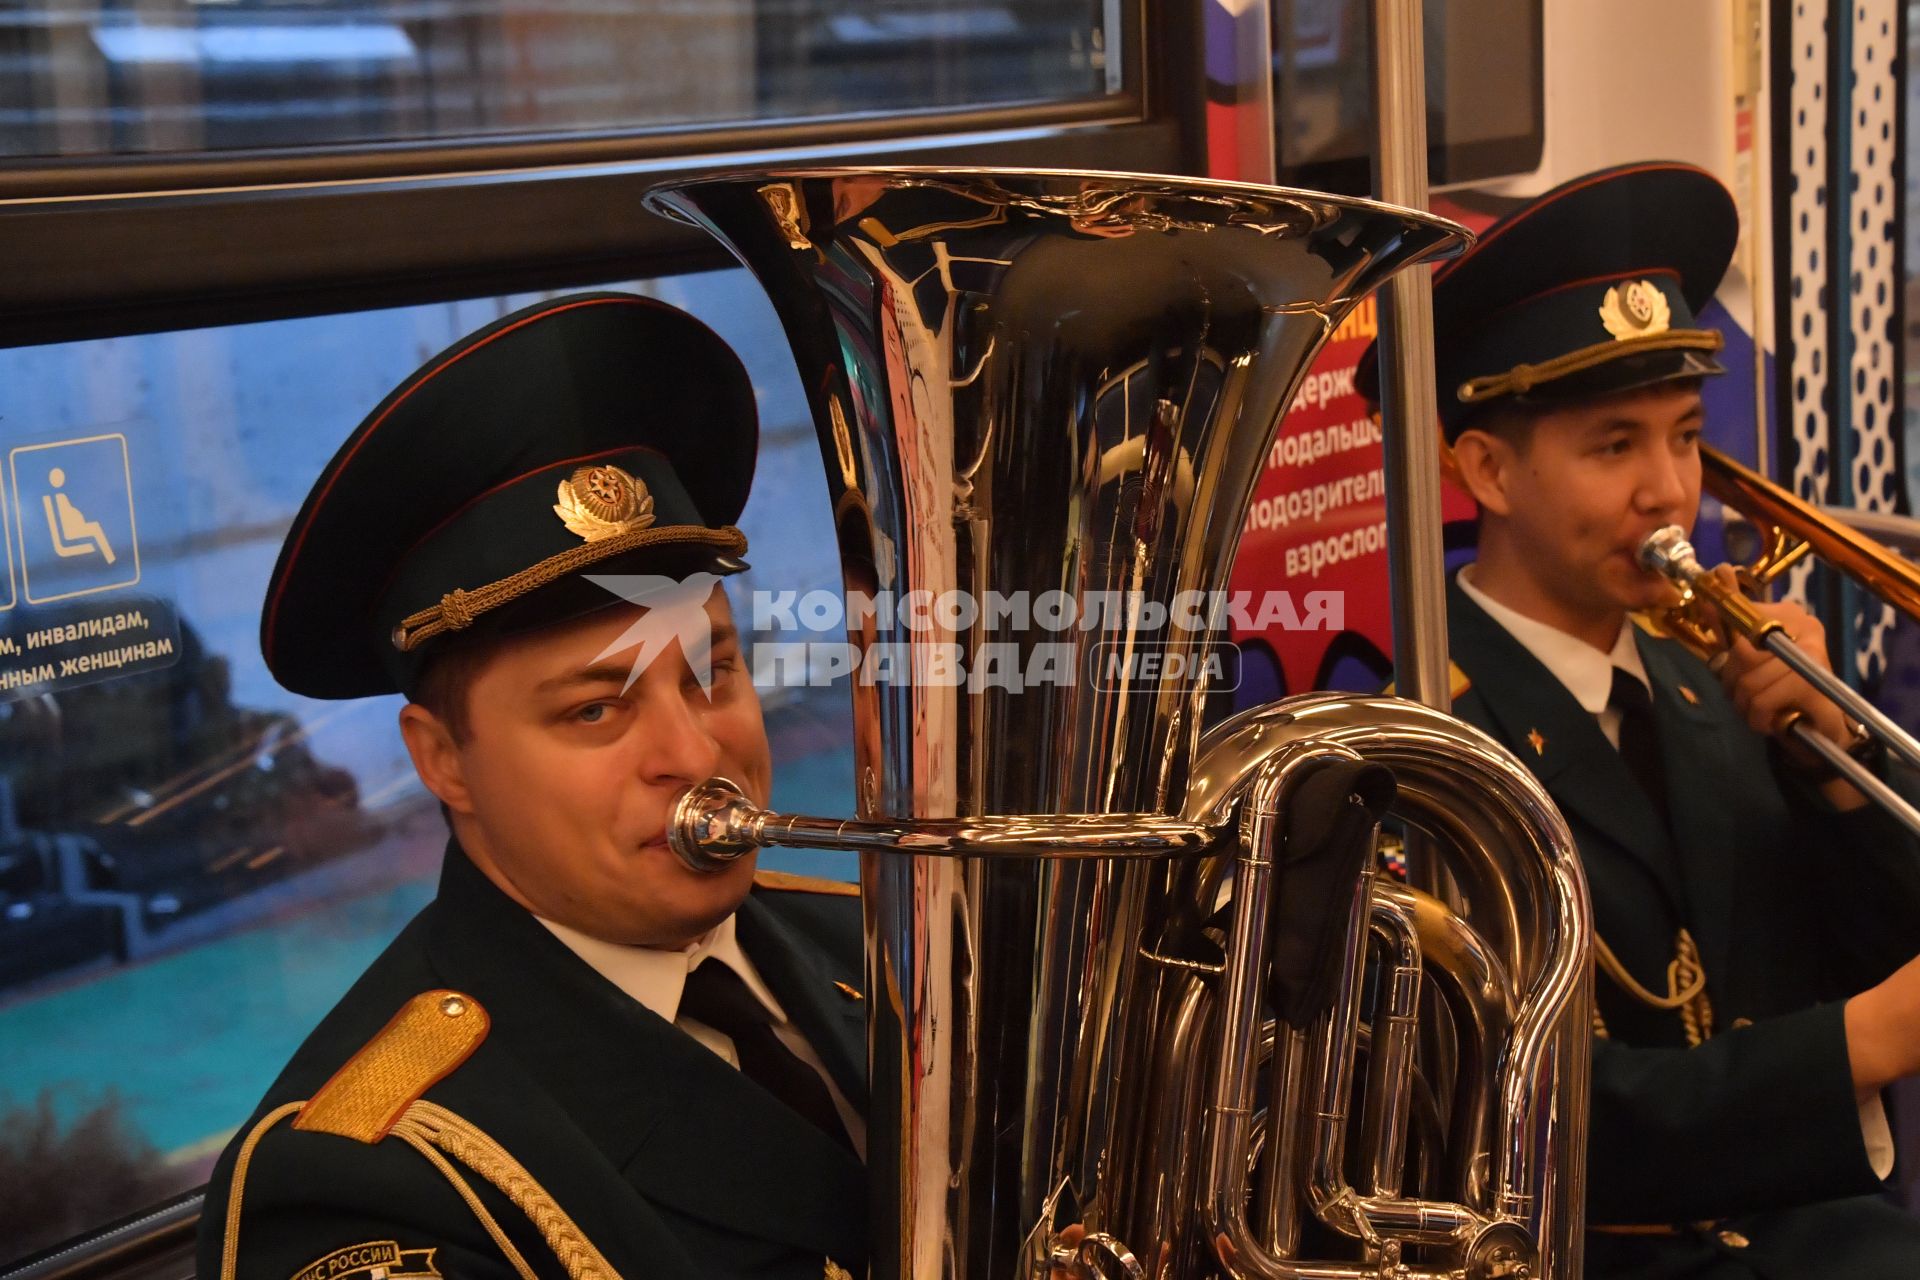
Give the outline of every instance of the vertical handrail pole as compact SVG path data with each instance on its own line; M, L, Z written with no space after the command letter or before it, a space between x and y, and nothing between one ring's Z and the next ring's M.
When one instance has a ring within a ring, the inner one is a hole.
M1265 0L1215 0L1231 19L1235 60L1235 96L1234 109L1237 173L1233 177L1240 181L1272 185L1276 179L1276 145L1273 88L1271 5Z
M1396 692L1446 712L1450 701L1437 406L1435 394L1430 270L1421 266L1401 273L1392 280L1381 296L1379 346L1385 482ZM1422 0L1374 0L1372 14L1377 196L1385 202L1421 210L1428 208L1427 139Z

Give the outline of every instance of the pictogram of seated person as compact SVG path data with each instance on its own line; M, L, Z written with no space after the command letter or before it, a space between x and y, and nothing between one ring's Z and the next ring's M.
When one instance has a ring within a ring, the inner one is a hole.
M42 496L42 503L53 547L57 555L66 558L99 553L108 565L115 564L116 557L104 530L98 522L88 520L63 490L66 480L65 470L56 467L49 472L48 483L55 492Z

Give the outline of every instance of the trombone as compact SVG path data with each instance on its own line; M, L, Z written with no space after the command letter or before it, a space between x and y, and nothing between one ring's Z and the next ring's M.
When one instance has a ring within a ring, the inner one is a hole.
M1723 650L1721 635L1701 605L1710 602L1724 624L1756 646L1770 651L1851 716L1872 739L1916 769L1920 769L1920 742L1792 641L1781 624L1760 614L1750 602L1795 563L1811 552L1910 617L1920 620L1920 569L1714 449L1702 446L1703 487L1723 504L1744 514L1761 533L1761 549L1753 564L1736 569L1737 589L1728 587L1700 564L1682 530L1673 525L1650 534L1637 553L1641 566L1664 575L1680 589L1681 601L1652 620L1657 631L1680 640L1703 659ZM1920 812L1846 749L1825 738L1795 712L1785 717L1779 729L1816 755L1915 833L1920 835Z

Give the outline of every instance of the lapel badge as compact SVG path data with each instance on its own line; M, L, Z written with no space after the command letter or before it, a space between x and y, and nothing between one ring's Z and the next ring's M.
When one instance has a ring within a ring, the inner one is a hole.
M1599 309L1599 316L1608 333L1617 341L1665 332L1670 327L1671 313L1668 300L1650 280L1637 280L1609 288Z
M1676 686L1683 699L1691 705L1698 705L1699 701L1699 696L1688 686L1684 684L1679 684Z
M847 983L835 980L833 984L834 988L847 1000L856 1002L864 1000L864 996L859 990Z
M644 483L621 468L613 465L580 467L557 485L557 504L552 508L570 531L589 543L648 527L654 522L653 500Z
M1547 741L1546 737L1536 728L1530 730L1526 739L1536 752L1536 756L1543 756Z

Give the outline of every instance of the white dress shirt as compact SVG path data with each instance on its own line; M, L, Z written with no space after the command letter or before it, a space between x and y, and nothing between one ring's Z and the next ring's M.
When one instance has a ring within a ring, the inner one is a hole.
M729 916L704 937L681 949L665 950L613 943L597 939L562 924L534 917L594 970L638 1002L676 1026L738 1070L739 1058L731 1038L702 1023L678 1014L688 974L702 962L719 963L733 970L773 1017L773 1030L778 1040L822 1079L858 1154L865 1159L865 1118L852 1107L800 1029L792 1023L737 941L735 916Z
M1463 592L1506 630L1566 687L1583 709L1595 715L1604 734L1618 750L1621 714L1609 706L1614 668L1623 669L1650 688L1650 683L1639 655L1632 620L1625 620L1611 650L1604 652L1582 640L1549 625L1527 617L1485 595L1470 581L1471 566L1465 567L1456 578ZM1891 1174L1895 1156L1894 1144L1880 1096L1875 1094L1859 1107L1862 1135L1871 1169L1882 1180Z
M1603 652L1587 642L1551 626L1525 616L1483 594L1470 580L1471 565L1461 571L1457 579L1464 593L1514 637L1562 683L1586 711L1595 715L1608 741L1618 750L1621 713L1610 706L1614 668L1622 669L1650 690L1650 682L1635 644L1633 623L1625 619L1610 651Z

